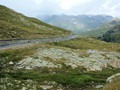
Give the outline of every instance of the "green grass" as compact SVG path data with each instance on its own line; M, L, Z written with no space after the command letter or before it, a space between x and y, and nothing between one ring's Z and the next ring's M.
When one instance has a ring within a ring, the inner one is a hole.
M94 50L109 51L115 51L120 52L120 44L116 44L103 42L95 39L89 38L77 38L72 40L61 42L49 43L52 45L58 46L71 48L74 49L86 50L90 49Z
M80 34L80 36L93 37L102 37L104 33L105 33L111 28L115 25L111 23L105 23L107 24L102 25L99 27L95 29L85 32Z
M104 36L102 35L110 29L110 27L104 26L106 27L102 27L88 31L80 34L80 36L93 37L99 37Z
M76 70L68 71L70 72L60 73L53 73L55 74L47 73L42 73L39 71L34 70L34 71L19 70L12 72L6 72L6 74L8 77L12 77L13 79L24 80L30 79L34 81L36 81L40 83L44 82L45 81L54 81L58 83L59 84L61 84L66 87L66 86L75 87L84 87L88 86L97 85L99 83L103 84L104 83L106 82L107 77L111 76L113 74L120 72L120 70L119 69L115 69L111 70L109 69L105 69L107 70L104 70L100 72L90 72L84 73L76 72Z
M13 62L15 63L21 60L27 56L32 56L40 46L41 45L31 45L33 46L28 46L21 48L12 49L2 50L0 52L0 72L1 76L4 76L3 72L7 70L13 71L11 70L13 70L13 66L9 65L8 63L12 61Z
M102 27L97 29L96 29L82 33L81 35L80 33L80 36L93 37L99 37L104 36L102 35L110 29L110 27Z
M25 56L33 55L36 51L36 49L39 47L35 46L36 47L32 46L29 46L31 47L20 48L16 49L12 49L4 50L2 51L1 49L0 54L0 60L4 62L4 64L9 63L7 62L14 61L12 62L23 59Z
M0 5L0 39L4 39L19 38L37 38L46 37L58 35L66 35L71 33L71 32L64 29L59 28L45 23L41 21L34 18L27 17L10 9L4 6Z

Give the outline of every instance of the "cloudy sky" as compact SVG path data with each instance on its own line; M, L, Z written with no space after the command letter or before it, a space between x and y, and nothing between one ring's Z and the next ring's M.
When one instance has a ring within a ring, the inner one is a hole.
M35 17L39 15L45 15L62 14L72 15L85 14L104 14L111 15L116 17L120 17L120 0L0 0L0 5L4 5L11 8L28 16L32 16Z

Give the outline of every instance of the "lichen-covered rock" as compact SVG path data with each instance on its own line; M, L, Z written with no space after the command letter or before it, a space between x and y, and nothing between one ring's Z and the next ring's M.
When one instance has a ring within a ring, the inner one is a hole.
M11 61L10 63L9 61L9 65L13 65L15 63Z
M49 67L53 68L54 67L58 67L60 65L54 65L52 62L46 61L39 57L38 59L32 58L33 57L29 57L25 59L24 59L18 63L17 69L18 68L32 69L38 67Z
M120 68L120 53L114 52L101 51L95 50L90 50L86 51L86 55L87 54L89 55L85 57L81 57L80 54L81 52L77 50L76 52L76 50L66 49L58 47L50 48L43 47L38 49L37 53L35 53L33 57L28 57L20 61L16 66L16 68L19 68L32 69L36 67L40 67L57 68L62 68L63 66L63 64L67 66L72 66L70 67L75 68L80 66L84 66L88 71L94 71L98 70L100 71L104 68L108 68L106 67L111 66L115 68Z

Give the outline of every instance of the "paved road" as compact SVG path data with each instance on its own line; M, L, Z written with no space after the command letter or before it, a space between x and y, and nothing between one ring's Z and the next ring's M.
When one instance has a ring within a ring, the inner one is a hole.
M64 41L76 38L78 36L74 35L67 35L69 36L64 36L55 38L51 38L41 39L37 39L23 40L0 40L0 45L1 43L0 47L0 50L3 50L13 48L23 47L37 43L42 43L53 42L57 42Z

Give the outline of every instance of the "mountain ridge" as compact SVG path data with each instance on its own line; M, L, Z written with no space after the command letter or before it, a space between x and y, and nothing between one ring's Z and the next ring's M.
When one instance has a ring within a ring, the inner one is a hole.
M37 18L42 20L43 21L52 25L53 25L67 29L72 31L77 34L80 33L91 30L100 26L112 20L113 18L112 16L104 15L76 15L78 16L70 15L53 15L49 16L38 16Z

